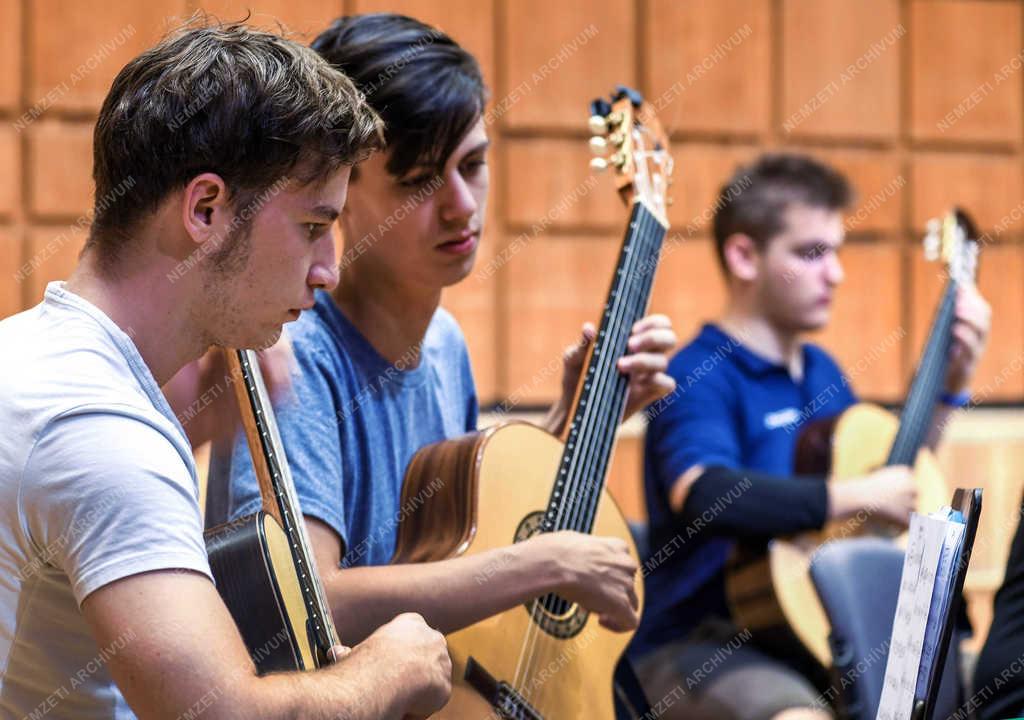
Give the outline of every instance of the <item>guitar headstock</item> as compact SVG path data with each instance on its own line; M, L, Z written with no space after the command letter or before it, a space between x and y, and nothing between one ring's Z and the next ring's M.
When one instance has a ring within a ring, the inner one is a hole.
M667 207L672 203L669 194L673 162L669 152L668 138L656 116L653 108L634 90L620 86L609 100L597 99L592 102L589 129L594 134L589 143L596 156L591 162L591 168L601 171L610 168L614 171L617 189L626 203L643 202L667 228Z
M926 259L933 261L940 259L950 277L960 285L973 285L976 281L979 247L977 226L967 213L959 207L954 207L941 219L933 219L928 222L924 243Z

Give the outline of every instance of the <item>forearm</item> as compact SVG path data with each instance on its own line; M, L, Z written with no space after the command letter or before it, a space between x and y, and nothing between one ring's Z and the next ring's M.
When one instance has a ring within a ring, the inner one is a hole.
M402 612L416 612L422 615L429 625L446 634L460 629L550 591L563 580L556 560L538 552L535 540L468 556L427 563L347 568L322 572L329 599L342 640L347 644L361 641L378 627Z
M362 644L357 646L334 667L330 669L333 678L325 683L320 671L276 674L259 678L255 684L256 692L250 695L249 710L238 717L250 717L313 720L402 720L408 703L406 683L402 676L404 658L394 656L386 657L370 644Z
M709 467L698 477L687 493L680 515L682 521L699 529L706 528L712 533L737 537L773 537L821 527L826 519L828 507L828 491L823 478L799 477L779 477L747 470L737 470L720 467Z

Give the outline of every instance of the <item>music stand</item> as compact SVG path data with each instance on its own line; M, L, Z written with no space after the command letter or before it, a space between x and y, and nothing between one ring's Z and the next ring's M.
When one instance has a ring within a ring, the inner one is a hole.
M933 664L929 671L926 696L916 701L910 720L931 720L938 694L944 666L955 623L959 614L963 587L980 517L982 500L982 489L976 488L969 490L959 488L954 493L951 507L961 512L965 522L965 529L961 554L956 563L953 590L947 614L943 619Z

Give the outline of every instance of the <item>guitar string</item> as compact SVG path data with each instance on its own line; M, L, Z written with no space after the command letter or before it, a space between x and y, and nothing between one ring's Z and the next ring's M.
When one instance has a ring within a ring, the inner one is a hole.
M905 419L901 419L900 428L905 430L897 434L889 459L889 464L914 464L917 449L922 445L925 430L922 424L934 413L934 403L947 359L950 342L950 329L952 325L956 287L955 281L951 278L944 295L935 323L935 330L940 332L933 332L919 371L912 388Z
M623 316L630 311L630 301L635 294L636 265L642 256L643 242L653 219L649 212L637 211L631 228L633 236L624 249L629 253L619 265L626 278L624 282L617 278L619 286L605 329L611 328L615 336L604 347L596 365L599 369L594 380L590 381L592 389L587 395L588 404L577 428L576 437L580 436L582 428L587 427L583 449L573 448L562 498L571 487L568 503L564 499L558 510L555 528L562 527L567 511L574 516L568 528L579 529L579 506L580 486L589 482L584 473L576 471L582 461L593 460L594 445L599 443L603 434L594 424L593 417L603 409L607 412L606 404L610 401L607 387L610 374L613 383L624 378L617 370L615 361L624 347L631 331L632 323L623 323ZM524 682L534 668L536 656L536 647L542 634L536 622L531 622L527 635L528 649L525 654L524 677L519 681L520 670L517 662L517 683ZM542 610L556 610L561 614L568 609L561 600L555 601L553 595L549 594L533 602L534 613L538 602L550 597L549 603L555 602L554 608L544 606ZM589 400L596 396L603 400L596 405ZM526 695L532 695L531 689Z
M592 357L587 371L593 368L601 371L589 380L585 380L585 385L589 383L591 389L580 394L585 405L582 415L577 408L568 440L568 457L563 459L560 470L562 484L553 502L561 501L557 508L553 531L565 526L565 514L572 511L573 504L578 501L580 485L585 479L580 472L576 472L582 453L577 443L583 438L584 445L593 438L595 429L591 427L594 410L592 398L605 391L604 363L610 351L615 352L613 338L604 338L599 335L595 340L595 352L601 351L596 357ZM622 272L636 255L634 246L637 235L637 213L633 213L633 219L628 230L632 236L628 236L617 264L615 284L606 308L601 330L606 333L610 329L618 331L622 320L615 315L623 307L620 301L623 293ZM523 685L531 675L535 665L536 649L542 633L532 622L527 632ZM547 594L538 599L541 605L541 612L562 610L561 602L553 601L554 595ZM526 692L527 696L533 696L533 685Z
M620 422L628 390L628 378L617 370L614 356L609 363L609 370L614 373L612 383L622 387L622 391L606 392L601 397L600 416L607 425L600 431L600 435L610 441L596 448L597 456L593 458L588 465L591 474L596 480L605 477L614 444L614 434ZM653 276L653 270L648 272L640 273L640 282L629 286L625 307L630 316L629 321L624 322L626 337L622 339L619 356L626 354L628 338L631 334L632 325L639 319L645 309L650 292ZM581 507L582 512L574 527L582 532L591 532L601 495L600 488L594 481L585 487L585 501ZM660 248L659 227L657 223L648 223L648 230L641 239L640 251L641 267L648 267L648 259L657 258Z
M554 521L549 529L556 530L560 527L566 507L574 496L573 492L578 479L572 471L576 444L589 414L589 404L580 415L578 406L574 415L567 440L568 458L564 454L559 466L555 495L545 512L544 524L546 525L552 504L559 503ZM544 600L549 595L544 595L534 599L530 609L531 622L527 629L516 668L515 684L525 695L530 693L525 688L527 677L530 673L540 630L534 617L538 615L542 617L545 609ZM628 234L617 264L614 292L618 289L619 280L624 259L629 259L629 255L621 256L629 251L631 239ZM614 302L614 297L609 297L609 305L605 309L606 318L602 322L602 330L610 326L609 306ZM600 337L595 339L595 348L605 346ZM582 402L589 403L588 392L583 392ZM633 231L636 223L634 219L626 233ZM592 357L590 367L596 367L596 362ZM595 359L600 360L602 355Z

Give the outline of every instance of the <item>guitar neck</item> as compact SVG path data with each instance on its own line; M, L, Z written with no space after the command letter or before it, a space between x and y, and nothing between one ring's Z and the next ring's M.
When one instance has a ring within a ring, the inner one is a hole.
M598 332L584 364L565 440L565 449L543 523L545 530L571 529L586 533L591 531L605 481L617 430L625 407L628 378L617 369L617 360L625 355L632 326L646 311L659 255L667 228L643 202L635 202L615 270Z
M339 642L337 634L315 562L302 514L270 401L254 350L225 350L231 377L236 379L235 389L262 499L263 510L276 519L287 536L310 623L309 631L313 634L319 651L318 664L325 664L328 650Z
M927 438L934 415L935 404L939 397L947 371L952 326L955 318L955 308L957 289L957 282L951 277L946 284L940 304L933 322L925 349L911 385L900 419L899 428L887 461L887 465L904 465L913 466L918 452Z

